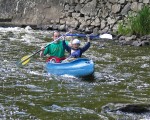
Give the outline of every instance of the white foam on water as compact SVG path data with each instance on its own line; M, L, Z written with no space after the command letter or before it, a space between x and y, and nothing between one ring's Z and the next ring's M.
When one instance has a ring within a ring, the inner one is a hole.
M30 71L27 73L40 76L50 76L46 73L37 71Z
M140 66L142 67L140 68L149 68L150 66L149 64L144 64Z
M21 40L27 42L25 43L30 43L36 40L37 39L33 36L29 34L25 34L24 37L23 35Z
M12 31L16 32L25 31L25 29L20 27L7 27L9 28L0 27L0 31L3 32L14 32Z
M16 88L17 87L24 87L30 89L30 91L37 92L44 92L44 90L42 88L35 85L33 85L29 84L25 85L18 84L13 86Z
M93 110L88 109L83 107L74 107L68 106L64 107L53 104L52 106L42 107L42 109L48 112L59 112L64 111L71 112L72 111L77 112L81 114L81 113L84 114L92 114L96 112Z
M143 84L136 87L140 90L142 90L142 88L149 88L150 85L145 83L143 83Z
M11 27L3 28L5 27L0 27L0 31L5 33L6 32L12 32L16 34L19 33L26 33L31 34L29 33L34 33L34 30L29 26L25 27L27 28L15 27Z
M63 76L61 77L73 78L77 78L77 77L66 74L60 76Z

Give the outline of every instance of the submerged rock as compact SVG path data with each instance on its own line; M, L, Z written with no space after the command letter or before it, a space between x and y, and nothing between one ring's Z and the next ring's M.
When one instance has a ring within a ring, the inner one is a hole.
M122 112L133 113L141 114L142 113L150 112L150 108L149 110L150 105L144 105L138 104L134 105L133 103L133 105L131 104L129 105L124 106L126 107L122 107L118 109L116 109Z
M137 35L133 35L129 37L125 36L118 36L117 40L118 38L118 41L116 41L122 45L126 45L137 46L145 46L150 45L150 36L148 35L143 36L139 37L135 36Z
M109 103L109 104L103 107L102 109L105 113L110 112L115 112L113 113L118 112L120 111L121 112L128 113L139 114L150 113L150 104L117 104Z

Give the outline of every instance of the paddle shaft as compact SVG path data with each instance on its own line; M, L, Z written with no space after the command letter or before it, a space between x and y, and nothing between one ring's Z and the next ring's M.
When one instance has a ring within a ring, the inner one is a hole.
M82 37L86 37L86 35L84 34L66 34L66 36L75 36ZM100 38L99 35L91 35L88 37L93 38Z
M112 35L110 34L103 34L101 35L89 35L89 36L92 40L93 38L98 39L102 38L107 39L112 39ZM88 35L82 34L66 34L66 36L75 36L82 37L86 37Z

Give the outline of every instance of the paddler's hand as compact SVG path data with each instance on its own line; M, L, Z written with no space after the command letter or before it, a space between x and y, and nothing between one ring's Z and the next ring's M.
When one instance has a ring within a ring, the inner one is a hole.
M87 39L87 42L90 42L90 35L86 35Z
M66 35L63 35L62 38L62 40L65 40L66 39Z
M43 55L43 51L45 50L45 47L41 47L40 57L44 56Z
M41 49L41 51L44 51L45 49L46 48L42 46Z

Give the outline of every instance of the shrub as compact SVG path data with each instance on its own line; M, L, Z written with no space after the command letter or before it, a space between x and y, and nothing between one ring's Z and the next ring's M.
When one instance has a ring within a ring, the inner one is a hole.
M118 32L119 34L124 35L129 35L133 34L143 36L141 35L146 35L150 34L150 7L148 6L144 6L136 15L130 14L132 15L128 15L126 19L119 23Z

